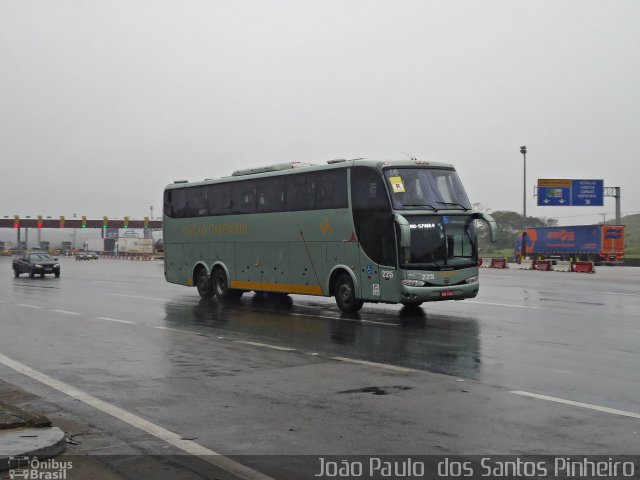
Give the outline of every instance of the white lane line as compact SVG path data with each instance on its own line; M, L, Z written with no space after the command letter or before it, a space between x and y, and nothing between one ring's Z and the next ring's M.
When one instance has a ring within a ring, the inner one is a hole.
M281 351L295 351L295 349L291 348L261 343L248 341L238 340L233 341L237 343L248 345L261 347L268 348Z
M180 449L189 454L198 456L224 470L247 480L274 480L271 478L190 440L186 440L180 435L142 418L128 411L92 396L68 384L52 378L0 353L0 363L41 383L93 407L102 412L107 414Z
M345 318L319 315L298 313L290 313L290 315L295 316L302 316L316 318L322 318L334 320L347 321L358 323L362 323L382 325L398 327L400 325L396 323L383 322L366 320Z
M15 304L18 306L26 307L30 308L41 309L42 307L40 306L28 304Z
M185 330L169 327L163 326L156 326L148 324L143 324L146 326L156 329L172 331L192 335L205 336L201 333Z
M339 361L357 364L375 367L401 372L413 372L417 370L398 366L387 364L373 362L362 360L354 359L343 357L331 357L331 359Z
M622 416L640 419L640 413L631 412L598 405L580 402L544 395L522 391L511 391L510 393L548 401L574 406Z
M464 303L471 304L487 305L494 306L498 306L515 308L534 309L543 309L543 307L532 306L522 305L506 304L489 302L485 302L465 300Z
M101 320L113 322L127 324L136 324L136 322L126 320L116 319L108 317L92 317L99 320Z
M140 296L124 294L113 293L109 293L109 295L131 298L143 299L148 300L161 301L165 302L169 300L170 299L164 298L154 297Z
M627 296L633 296L640 297L640 294L627 293L613 292L603 292L601 293L610 295Z
M79 316L80 314L80 313L68 311L55 309L51 311L53 312L70 315Z

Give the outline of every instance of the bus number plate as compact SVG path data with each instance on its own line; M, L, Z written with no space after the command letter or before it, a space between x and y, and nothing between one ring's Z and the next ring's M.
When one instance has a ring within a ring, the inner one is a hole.
M455 295L455 291L451 290L445 290L440 292L440 297L443 298L454 297Z

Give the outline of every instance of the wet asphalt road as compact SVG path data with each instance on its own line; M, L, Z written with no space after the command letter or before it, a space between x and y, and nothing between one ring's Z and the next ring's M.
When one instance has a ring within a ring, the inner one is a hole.
M519 390L640 414L640 269L602 266L595 275L553 272L481 269L481 292L475 300L426 304L417 312L404 311L400 306L366 304L357 316L342 315L332 299L296 296L276 299L251 293L231 304L200 300L195 289L164 283L161 262L96 261L80 262L62 258L62 278L12 278L9 258L1 258L0 271L0 354L151 420L222 453L407 453L536 453L640 453L640 419L518 396L508 391ZM95 417L130 441L131 426L121 425L0 364L0 376L85 417ZM357 394L352 391L371 386L386 387L388 395ZM330 359L334 357L374 362L383 366L370 366ZM152 450L160 444L154 439L145 446ZM588 438L594 429L599 439Z

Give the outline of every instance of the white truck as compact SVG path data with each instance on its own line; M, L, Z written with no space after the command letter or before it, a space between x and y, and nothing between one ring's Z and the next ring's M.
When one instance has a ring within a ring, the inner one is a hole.
M142 254L149 255L153 253L153 239L146 239L126 237L120 237L117 241L117 250L118 254L133 254L138 255Z
M115 239L111 238L89 238L86 243L86 251L89 253L103 254L104 253L110 253L114 252L115 248Z

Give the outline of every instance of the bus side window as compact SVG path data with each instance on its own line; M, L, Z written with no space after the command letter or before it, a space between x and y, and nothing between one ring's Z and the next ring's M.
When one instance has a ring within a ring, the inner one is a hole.
M285 177L285 202L287 211L291 211L310 210L314 209L314 188L313 183L309 181L308 174L297 174L293 175L289 175Z
M281 177L271 177L257 180L257 212L279 212L284 210L284 179Z
M347 182L346 169L340 169L338 170L315 172L315 190L316 200L315 209L348 208Z
M231 183L232 213L237 214L255 213L256 209L255 194L255 180L248 180Z
M207 186L207 199L209 207L209 211L211 215L225 215L230 213L231 198L230 193L230 189L228 184L215 184Z

